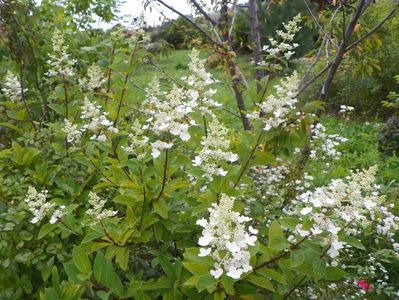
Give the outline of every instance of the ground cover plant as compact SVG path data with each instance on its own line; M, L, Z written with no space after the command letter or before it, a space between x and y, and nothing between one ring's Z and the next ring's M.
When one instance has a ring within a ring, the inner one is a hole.
M377 144L382 126L378 120L365 122L356 117L356 109L343 103L334 114L319 114L325 108L322 101L298 101L298 92L303 86L301 69L293 69L293 56L298 46L294 36L301 30L302 15L297 15L282 26L263 48L260 68L268 72L266 84L254 81L249 83L246 92L233 82L237 74L218 68L210 71L205 63L211 48L173 51L166 55L157 56L149 51L150 35L144 28L141 19L129 33L119 26L104 34L87 34L74 27L73 18L59 24L47 23L50 34L39 42L23 38L33 49L16 57L6 56L1 84L0 217L0 299L372 299L395 299L399 297L399 254L398 161L395 154L382 157ZM231 58L225 60L230 69L232 59L244 78L254 70L248 57ZM236 112L236 96L242 94L249 100L245 111ZM42 67L29 69L30 65L43 62Z

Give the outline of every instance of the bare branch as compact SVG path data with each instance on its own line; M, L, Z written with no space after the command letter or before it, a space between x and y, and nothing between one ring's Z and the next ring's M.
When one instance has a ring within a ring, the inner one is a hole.
M204 17L214 26L218 25L217 24L217 21L210 16L201 5L202 4L199 4L197 0L190 0L190 1Z
M229 36L231 37L235 21L237 13L237 4L238 0L235 0L233 4L232 11L233 11L233 15L231 21L229 29Z
M170 10L177 14L183 18L191 24L196 28L203 34L205 35L210 42L220 47L224 46L218 42L219 41L214 40L210 34L203 28L197 24L192 20L188 17L171 6L167 4L162 0L153 0L161 4Z
M299 95L308 87L313 83L327 71L332 65L333 64L328 64L320 71L310 80L304 84L303 85L298 91L295 97L297 97Z
M365 0L359 0L358 4L353 13L351 17L350 21L346 27L343 39L338 49L335 57L332 63L331 67L322 87L320 94L320 99L323 100L327 97L327 93L340 64L346 51L347 43L353 33L354 28L358 20L365 10L369 4L369 1Z
M332 38L331 40L331 37L329 33L324 30L318 21L316 16L314 14L307 0L303 0L311 16L315 22L317 26L322 33L335 47L336 48L338 48L338 46Z

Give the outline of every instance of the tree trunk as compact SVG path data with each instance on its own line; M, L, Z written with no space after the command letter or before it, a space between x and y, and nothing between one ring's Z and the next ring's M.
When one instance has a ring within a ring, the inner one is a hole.
M243 95L244 87L243 79L235 63L234 58L231 41L231 37L229 35L228 10L228 0L222 0L221 3L220 15L219 24L219 28L221 31L221 36L222 40L226 47L225 49L227 53L225 54L225 58L229 69L230 75L232 79L232 87L235 94L236 100L243 126L245 130L251 130L252 128L251 124L247 116L246 111L246 107Z
M253 50L253 54L255 65L255 76L257 88L258 95L262 89L260 82L264 74L262 70L257 68L262 62L261 43L259 29L257 13L257 0L249 0L248 5L249 5L249 9L251 29L251 37L254 49Z

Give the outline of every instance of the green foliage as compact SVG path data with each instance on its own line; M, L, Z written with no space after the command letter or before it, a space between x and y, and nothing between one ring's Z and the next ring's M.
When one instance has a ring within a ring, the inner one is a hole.
M7 60L2 72L10 65L15 70L21 70L27 92L19 102L13 102L2 93L1 126L7 128L7 135L1 136L0 171L0 299L166 299L281 299L303 282L326 292L328 283L357 280L358 272L330 265L322 242L326 236L293 240L290 236L298 225L312 226L297 215L287 216L282 209L299 192L282 185L279 201L268 202L257 193L257 182L250 170L273 165L284 159L296 168L289 181L299 180L305 171L315 177L315 184L325 184L333 177L345 177L351 169L373 165L379 158L374 124L364 125L336 119L323 120L333 132L343 131L350 140L340 161L332 163L327 174L324 162L309 162L302 171L299 166L300 156L294 151L310 143L308 131L315 119L311 113L323 106L317 101L297 109L305 114L299 121L295 110L289 115L287 123L265 132L260 121L254 120L254 131L242 131L239 119L222 109L216 110L212 116L194 113L192 119L197 125L190 128L190 142L175 141L173 148L165 150L156 158L149 150L139 159L139 153L127 153L126 148L131 137L134 120L144 122L143 90L155 75L161 78L161 84L165 89L173 85L166 74L177 80L190 74L187 69L176 69L176 64L187 65L186 51L173 52L170 57L158 60L165 74L146 62L145 36L117 39L112 35L78 31L76 25L64 19L59 5L46 3L22 23L27 35L13 32L17 40L32 43L21 56L25 64L11 54L15 40L0 49ZM233 212L252 215L251 225L259 229L258 240L248 248L252 270L235 279L224 274L216 278L209 273L215 266L215 258L199 256L198 240L201 230L196 221L206 216L210 207L219 201L222 193L235 198ZM192 160L201 146L202 139L208 134L206 125L216 116L229 127L227 141L239 159L225 164L227 176L216 176L211 182L203 177L200 168L193 167ZM96 103L119 130L107 134L105 141L89 137L86 131L76 143L68 142L65 127L65 117L80 125L84 122L81 106L86 98ZM71 77L43 75L51 69L48 60L52 50L52 22L48 18L56 13L60 28L64 30L70 55L77 58ZM56 208L64 206L62 215L54 221L48 214L35 223L25 199L30 185L47 195L46 200ZM339 238L355 248L357 257L364 257L362 250L377 248L375 253L384 252L383 259L395 261L388 274L398 265L381 237L381 244L374 244L372 232L364 232L359 239L344 235ZM98 65L106 80L103 87L85 90L79 85L93 63ZM223 82L224 74L218 69L214 74L223 81L214 86L220 90L215 97L227 109L234 107L229 86ZM108 11L108 4L100 1L95 9L86 2L71 2L71 11L85 13L92 10ZM391 160L391 165L381 163L383 172L380 181L385 185L391 181L398 161ZM93 208L93 192L105 203L101 213ZM149 138L169 141L171 135L148 133ZM393 291L381 289L381 293L393 296ZM248 65L246 58L239 58L240 65ZM111 217L100 217L103 211L111 213Z

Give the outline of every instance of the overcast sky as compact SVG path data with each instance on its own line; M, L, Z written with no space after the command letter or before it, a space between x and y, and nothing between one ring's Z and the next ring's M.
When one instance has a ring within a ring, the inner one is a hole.
M151 11L148 9L145 11L141 0L125 0L125 3L121 4L119 16L125 16L125 19L130 21L134 17L140 16L143 13L146 21L148 25L152 26L161 23L163 19L162 14L163 14L168 18L175 18L178 16L172 12L168 9L154 4L152 5L153 9ZM190 14L195 12L191 8L187 3L187 0L164 0L164 2L185 14ZM108 28L112 26L112 24L99 24L97 25L103 28ZM211 0L204 0L205 3L209 4ZM246 1L243 0L238 2L241 3Z

